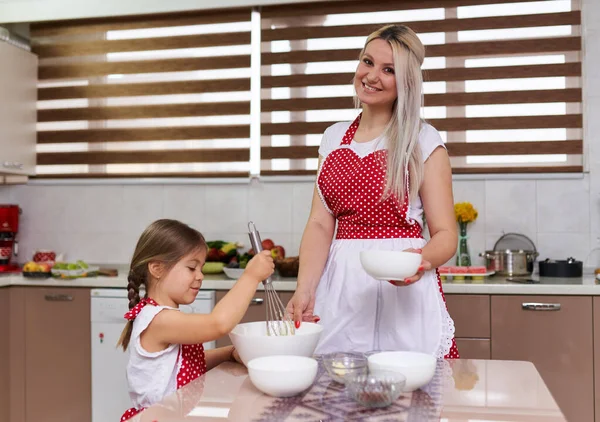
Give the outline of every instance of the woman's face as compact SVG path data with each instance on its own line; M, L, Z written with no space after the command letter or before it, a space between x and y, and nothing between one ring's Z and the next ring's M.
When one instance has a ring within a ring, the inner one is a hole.
M376 107L387 106L391 107L397 97L396 82L392 49L388 42L381 39L376 39L368 43L355 74L354 85L357 94L362 104Z

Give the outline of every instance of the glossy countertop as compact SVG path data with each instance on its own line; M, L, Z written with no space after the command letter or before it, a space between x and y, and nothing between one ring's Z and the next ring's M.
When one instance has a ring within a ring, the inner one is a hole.
M443 281L443 291L448 294L489 294L554 295L600 295L600 286L596 282L593 272L589 269L585 270L582 277L572 278L558 278L540 277L535 274L527 277L515 277L519 282L509 282L505 276L495 276L487 277L481 280L472 280L468 278L464 280L454 280L450 279ZM126 265L115 266L111 268L118 268L120 274L116 277L94 277L69 280L49 278L45 279L28 279L19 274L6 274L0 275L0 287L15 286L60 287L107 288L127 288L127 279L126 275L128 270ZM202 286L202 290L230 290L236 281L222 274L206 274ZM285 278L274 276L274 286L277 291L286 292L293 292L296 288L296 278ZM264 290L261 283L257 290Z
M566 420L533 364L527 361L462 360L439 361L435 376L428 385L412 393L405 393L389 407L381 409L369 409L362 407L346 396L344 386L336 383L330 378L321 366L312 387L298 396L289 398L273 398L263 394L254 387L244 366L233 363L224 363L130 420L136 422L237 421L372 421L465 422L469 421L486 422L520 421L525 422L561 422Z

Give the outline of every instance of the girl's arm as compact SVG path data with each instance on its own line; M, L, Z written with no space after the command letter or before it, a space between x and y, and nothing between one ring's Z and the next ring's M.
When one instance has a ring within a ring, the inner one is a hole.
M164 349L168 344L198 344L215 340L229 333L242 319L256 291L258 283L267 278L273 273L274 269L273 259L270 255L270 251L263 251L250 260L243 274L233 287L216 305L210 314L188 314L178 311L165 309L156 315L141 337L142 345L147 351L155 351Z
M422 260L429 262L432 268L436 268L445 263L456 253L458 239L457 234L457 226L454 211L454 204L452 188L452 175L450 161L446 150L441 147L437 147L425 162L424 169L424 179L420 190L420 194L430 234L430 240L422 249Z
M222 363L229 361L234 362L235 360L233 354L234 350L235 350L233 346L227 346L209 350L205 350L205 359L207 370L208 371Z
M304 319L313 321L314 295L326 263L335 228L335 219L326 209L319 196L315 185L309 218L303 234L299 254L300 258L298 278L296 292L287 306L287 311L293 316L295 321L300 321ZM319 157L319 169L323 158Z

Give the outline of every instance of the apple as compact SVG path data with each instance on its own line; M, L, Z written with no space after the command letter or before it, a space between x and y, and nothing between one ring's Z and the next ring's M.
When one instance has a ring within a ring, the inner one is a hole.
M275 246L274 242L270 239L266 239L262 241L262 249L265 250L272 250Z
M283 247L279 245L275 245L271 250L271 256L272 256L274 260L280 260L285 258L285 251Z
M51 268L49 264L44 263L40 263L39 265L38 263L38 271L40 272L44 272L46 273L51 271Z

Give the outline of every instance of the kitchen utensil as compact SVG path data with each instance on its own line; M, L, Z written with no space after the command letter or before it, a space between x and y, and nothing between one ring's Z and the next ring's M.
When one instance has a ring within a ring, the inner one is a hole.
M362 266L369 275L379 280L403 280L416 274L422 259L421 254L410 252L382 250L364 250L360 252L360 261Z
M543 277L582 277L583 265L582 261L578 261L571 257L570 257L565 260L553 260L548 258L539 262L539 275Z
M313 358L301 356L292 356L285 355L281 356L270 356L257 358L249 361L247 366L249 378L257 389L266 394L275 397L289 397L294 396L308 389L313 383L318 371L318 362Z
M375 374L382 372L390 372L402 374L406 377L406 383L404 387L404 391L411 392L429 383L434 376L437 363L436 358L429 354L416 352L402 351L391 351L374 354L368 357L368 365L370 373Z
M265 292L266 304L266 326L268 335L275 336L295 335L295 330L294 323L287 312L280 298L272 284L272 278L268 277L263 283ZM262 252L262 242L259 233L251 220L248 224L250 242L256 254Z
M530 278L511 277L507 277L509 278L506 278L506 281L515 283L528 284L539 284L540 282Z
M347 376L345 382L347 391L349 396L363 406L370 408L382 408L391 405L402 393L405 387L406 381L406 377L400 373L384 372L382 371L376 374L367 374L351 375Z
M366 355L350 352L337 352L328 354L322 356L322 363L330 377L335 381L342 384L345 383L345 377L352 375L366 375L368 371L368 361Z
M238 324L229 334L229 338L239 354L242 361L247 365L250 360L260 357L266 356L281 355L312 356L318 343L320 337L323 330L323 326L309 322L303 322L299 328L295 330L295 335L291 336L272 336L265 332L265 322L262 321Z
M523 276L533 274L535 260L539 255L533 242L525 235L514 233L507 233L500 237L494 246L494 250L489 250L479 254L486 262L486 268L490 271L495 271L498 275L511 276Z

